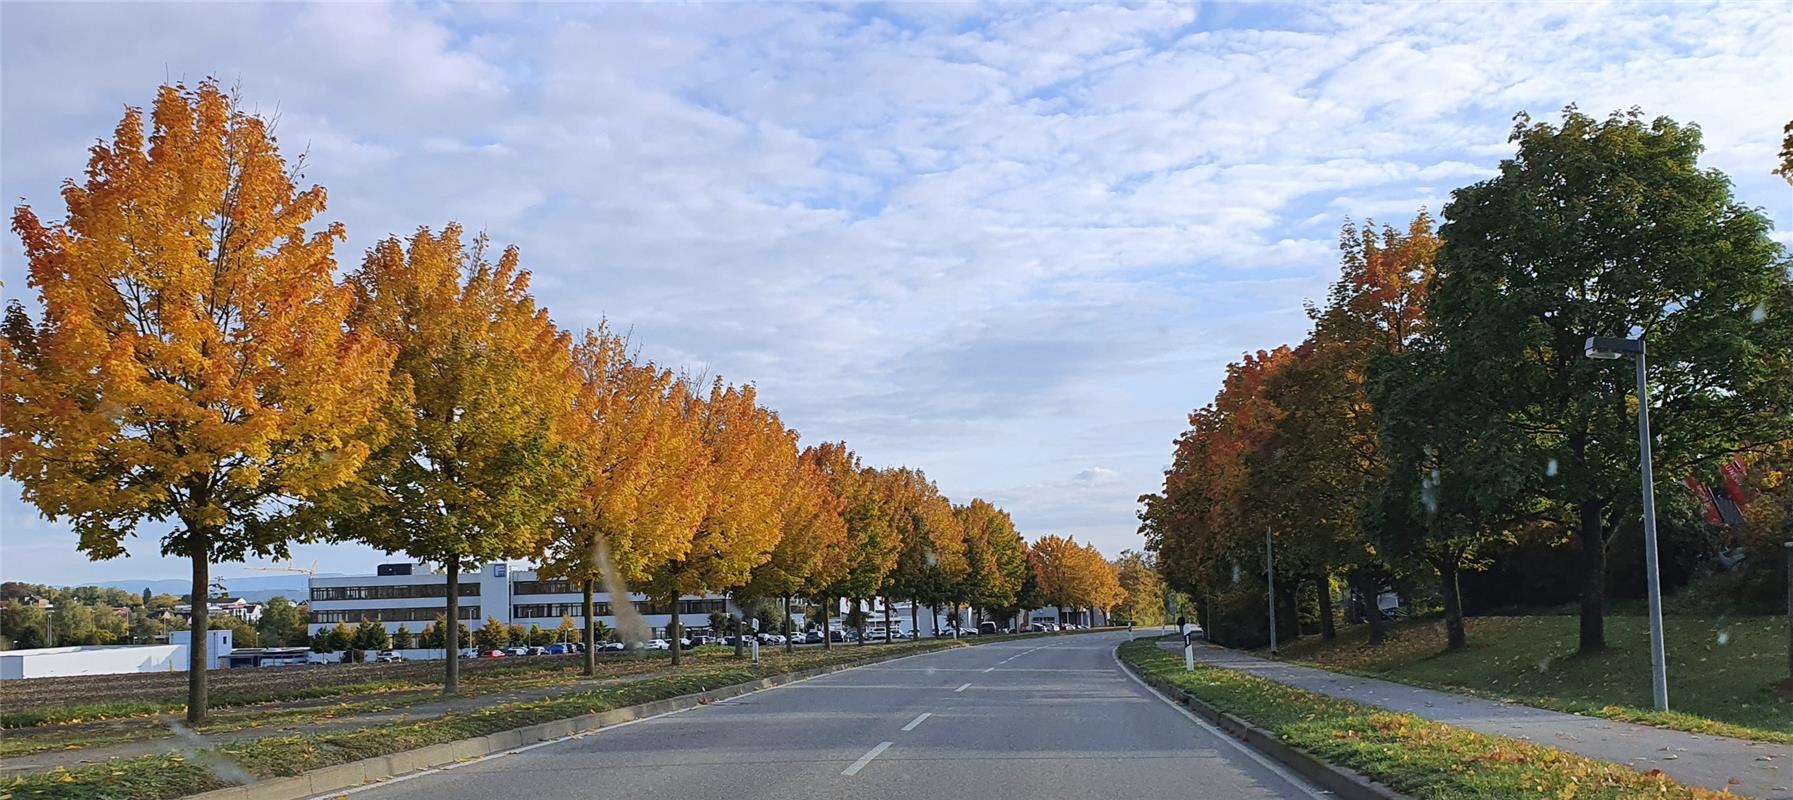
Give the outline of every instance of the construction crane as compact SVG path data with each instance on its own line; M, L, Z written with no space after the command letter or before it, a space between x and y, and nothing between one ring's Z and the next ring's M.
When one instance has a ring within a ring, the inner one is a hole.
M313 560L307 567L301 568L294 566L265 566L245 565L244 569L256 571L304 574L316 578L316 560Z

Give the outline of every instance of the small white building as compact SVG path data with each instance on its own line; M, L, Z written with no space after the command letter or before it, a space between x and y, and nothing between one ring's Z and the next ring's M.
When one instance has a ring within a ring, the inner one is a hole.
M146 672L166 672L185 671L188 666L191 631L177 631L170 634L170 645L99 645L41 648L0 652L0 680ZM232 631L225 629L208 630L207 669L215 669L221 666L232 649Z

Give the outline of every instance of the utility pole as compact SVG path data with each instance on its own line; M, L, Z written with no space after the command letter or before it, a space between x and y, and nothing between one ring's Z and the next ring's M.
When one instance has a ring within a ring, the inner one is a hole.
M1788 579L1788 661L1789 677L1793 680L1793 540L1784 543L1787 555Z
M1273 538L1271 526L1266 526L1266 552L1269 620L1270 651L1273 655L1277 653L1277 639L1274 576Z

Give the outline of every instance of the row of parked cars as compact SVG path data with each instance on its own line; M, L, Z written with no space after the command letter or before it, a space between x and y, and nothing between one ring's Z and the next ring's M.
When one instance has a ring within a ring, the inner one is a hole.
M462 658L494 658L573 654L585 652L584 643L557 643L544 646L516 646L485 650L467 649L462 652ZM749 634L749 642L756 637L761 645L820 644L827 638L835 642L859 642L861 637L855 629L834 629L825 634L818 630L792 633L789 637L775 633ZM943 628L937 635L942 638L948 638L1016 633L1016 629L1000 626L993 622L985 622L975 628ZM887 638L884 627L872 627L865 630L864 641L871 642L918 638L916 631L891 630ZM735 636L715 636L699 634L680 639L682 649L712 644L731 646L735 644ZM1084 629L1088 626L1036 621L1022 624L1018 632L1043 632ZM657 638L636 644L636 649L667 650L672 646L669 640ZM381 662L404 662L403 654L388 650L379 652L374 660ZM603 651L622 651L628 648L623 641L612 641L598 646Z

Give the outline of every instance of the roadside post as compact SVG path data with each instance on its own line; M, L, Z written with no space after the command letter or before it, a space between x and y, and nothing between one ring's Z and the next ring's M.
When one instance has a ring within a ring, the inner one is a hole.
M752 638L751 644L752 656L752 665L756 670L760 664L760 643L758 635L760 627L760 623L758 618L752 619L752 628L755 634Z
M1186 618L1179 616L1178 621L1179 631L1183 639L1184 646L1183 650L1185 659L1185 672L1192 671L1194 667L1193 644Z

